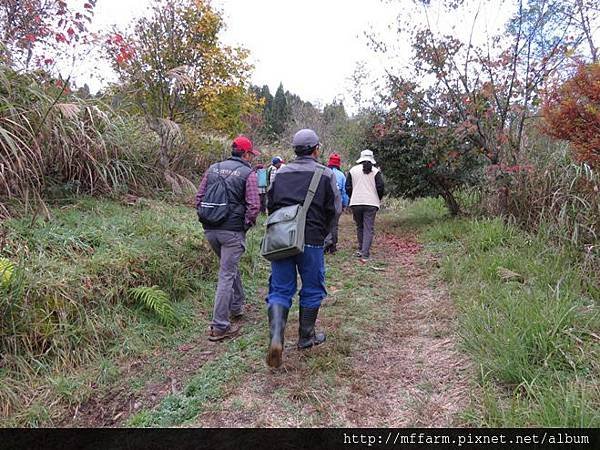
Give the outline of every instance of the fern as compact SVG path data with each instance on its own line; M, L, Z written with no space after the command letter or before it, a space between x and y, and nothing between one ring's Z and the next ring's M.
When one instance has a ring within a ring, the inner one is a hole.
M179 320L177 316L167 293L155 286L150 287L142 286L143 287L130 288L129 293L136 302L141 304L148 310L156 314L162 323L168 325L176 323Z
M9 260L5 258L0 258L0 287L7 287L10 283L13 275L14 269L14 264Z

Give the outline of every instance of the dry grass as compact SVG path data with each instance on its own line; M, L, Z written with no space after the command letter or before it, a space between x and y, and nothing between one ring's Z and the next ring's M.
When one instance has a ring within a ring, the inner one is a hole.
M115 110L100 98L79 97L31 75L18 74L5 66L0 65L0 218L9 216L15 202L48 216L49 211L44 202L50 197L63 197L76 194L102 195L132 193L140 195L154 195L158 190L188 195L196 189L193 182L212 160L221 156L223 146L219 137L201 132L193 127L184 127L170 150L168 167L164 168L159 164L158 139L148 128L142 117L134 116L123 110Z

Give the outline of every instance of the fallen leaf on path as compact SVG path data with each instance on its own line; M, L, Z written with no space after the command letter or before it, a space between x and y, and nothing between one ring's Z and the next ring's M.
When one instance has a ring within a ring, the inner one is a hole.
M178 349L179 351L186 352L193 348L194 348L194 344L184 344L178 347Z
M500 278L504 281L517 281L521 283L523 283L525 280L524 276L520 274L503 267L499 266L497 269L497 273Z

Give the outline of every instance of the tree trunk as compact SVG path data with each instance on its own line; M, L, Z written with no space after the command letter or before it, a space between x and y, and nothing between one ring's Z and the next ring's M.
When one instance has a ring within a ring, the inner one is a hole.
M158 119L147 115L146 118L146 122L149 128L157 134L160 140L159 155L159 161L162 171L167 171L169 167L169 158L168 154L169 146L169 139L168 130L162 125Z
M159 148L160 163L163 170L168 171L170 163L169 152L168 154L169 149L168 136L163 135L160 136L161 140L160 149Z
M452 216L457 216L460 212L460 207L452 192L451 192L447 190L443 190L441 194L440 194L444 200L445 204L449 211Z
M176 194L182 194L181 178L177 174L172 172L170 168L171 162L169 155L169 151L173 142L170 129L159 119L148 115L146 115L146 121L149 128L157 134L160 140L159 153L159 165L163 172L163 175L166 181L171 187L172 191Z

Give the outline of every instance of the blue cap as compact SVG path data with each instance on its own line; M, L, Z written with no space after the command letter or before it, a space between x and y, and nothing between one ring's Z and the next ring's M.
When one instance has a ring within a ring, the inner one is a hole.
M272 158L272 164L275 165L283 161L282 160L280 157L277 156Z
M313 130L309 129L301 129L294 135L292 145L294 147L305 147L310 148L314 147L319 144L319 139L317 135Z

